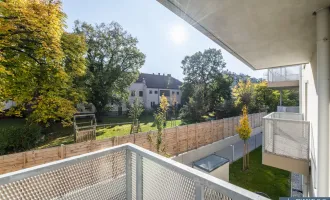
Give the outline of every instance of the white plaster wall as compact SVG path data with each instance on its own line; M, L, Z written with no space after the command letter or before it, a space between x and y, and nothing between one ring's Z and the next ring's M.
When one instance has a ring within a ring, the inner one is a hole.
M159 104L159 89L157 88L148 88L145 90L147 90L145 107L148 109L151 109L151 102L155 102L156 105ZM157 91L157 94L155 94L155 91ZM151 95L150 93L151 90Z
M129 98L128 100L131 105L134 102L135 98L139 98L140 102L143 102L144 104L144 97L146 96L145 87L146 87L144 83L134 83L130 85L129 90ZM139 97L139 91L143 91L143 97ZM135 96L131 96L131 91L135 91Z
M318 128L318 96L316 88L317 84L316 75L316 68L317 70L316 61L316 53L314 53L312 57L311 62L305 65L302 70L301 93L301 110L306 120L311 122L310 135L310 147L311 169L311 174L309 188L309 196L315 196L317 188L317 181L316 177L317 173L317 162L318 134L317 136ZM305 89L307 85L307 90Z
M190 151L180 154L177 156L172 157L172 159L183 164L188 165L195 161L205 157L223 149L227 147L240 141L241 141L238 134L236 134L236 135L228 137L224 139L215 142L211 144L206 145ZM251 134L251 137L262 132L262 127L256 127Z
M166 90L166 89L160 88L147 88L146 91L147 91L146 94L145 107L148 109L152 108L151 107L151 102L155 102L156 105L159 104L161 93L160 95L160 90ZM172 92L174 92L176 96L176 100L178 104L181 104L181 97L182 95L181 90L177 89L169 89L167 90L170 90L170 97L167 97L169 103L171 103L172 99ZM155 94L155 91L157 91L157 94ZM179 95L176 93L179 92ZM151 95L150 93L151 90Z

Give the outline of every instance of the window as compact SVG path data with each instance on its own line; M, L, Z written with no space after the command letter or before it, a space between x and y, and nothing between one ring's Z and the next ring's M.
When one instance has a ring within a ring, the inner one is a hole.
M168 90L160 90L160 95L163 95L164 93L164 96L169 97L170 95L170 91Z
M139 91L139 96L142 97L143 97L143 91Z
M151 108L154 108L155 106L155 102L151 102Z
M154 94L158 94L158 91L156 90L155 89Z
M149 94L152 94L152 90L149 90Z
M135 95L135 91L131 91L131 96L134 97Z
M176 94L174 93L176 92L172 91L172 95Z
M177 92L177 95L179 95L179 92Z

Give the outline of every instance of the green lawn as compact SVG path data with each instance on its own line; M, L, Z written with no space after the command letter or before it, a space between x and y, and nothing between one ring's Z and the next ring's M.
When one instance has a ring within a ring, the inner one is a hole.
M97 139L101 139L108 138L115 136L119 136L126 135L130 133L131 125L129 124L123 124L125 125L120 125L112 126L109 128L103 128L101 127L97 129ZM141 120L140 124L142 132L146 132L152 130L157 130L156 126L152 123L154 122L146 122L148 121L142 122ZM171 123L169 120L166 125L167 128L171 127ZM176 120L176 125L180 125L181 124L181 120Z
M63 127L60 123L50 126L45 130L47 133L45 139L43 143L39 145L38 149L46 148L51 147L58 146L62 144L67 144L74 143L73 130L72 126L67 127ZM130 124L124 124L120 125L116 125L104 127L97 127L97 140L114 137L115 136L120 136L129 134L131 126ZM153 116L142 116L140 120L140 124L142 132L144 132L152 130L156 130L156 126L153 125L153 120L154 122ZM10 118L6 119L0 119L0 128L4 128L12 126L22 126L25 124L25 120L21 118ZM102 120L102 124L109 124L118 123L129 122L132 120L124 116L118 117L104 117ZM181 124L181 120L176 120L176 124L177 126ZM171 127L171 123L169 120L166 127Z
M230 183L237 185L253 192L261 192L265 193L272 199L277 200L281 197L288 197L290 194L290 172L267 166L262 164L262 148L260 147L250 153L250 167L247 171L242 171L242 158L236 161L230 165Z

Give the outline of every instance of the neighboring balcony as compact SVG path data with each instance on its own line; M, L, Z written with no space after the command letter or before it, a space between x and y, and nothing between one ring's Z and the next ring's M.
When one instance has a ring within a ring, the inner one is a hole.
M263 131L264 135L263 142L263 164L274 167L301 174L308 175L309 173L309 130L310 124L308 121L304 121L302 114L295 113L275 112L268 115L263 118Z
M267 74L268 87L271 88L281 89L290 88L294 88L299 87L300 73L301 67L299 66L292 66L288 67L284 67L274 68L268 69Z
M299 113L299 106L277 106L277 112L286 112L295 113Z
M261 199L268 199L254 193L177 162L154 153L132 144L122 145L62 160L18 171L0 176L0 199L6 200L19 199L49 199L92 200L121 199L151 200L158 199L162 200L177 199L187 200L200 199L210 200Z

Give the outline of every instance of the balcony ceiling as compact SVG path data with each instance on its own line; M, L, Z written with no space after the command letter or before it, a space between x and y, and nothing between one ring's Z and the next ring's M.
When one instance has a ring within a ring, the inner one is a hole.
M330 5L330 0L247 0L249 1L240 0L157 0L162 4L176 14L185 20L208 37L224 48L253 69L261 69L306 63L310 61L312 55L316 48L316 30L315 17L312 12Z

